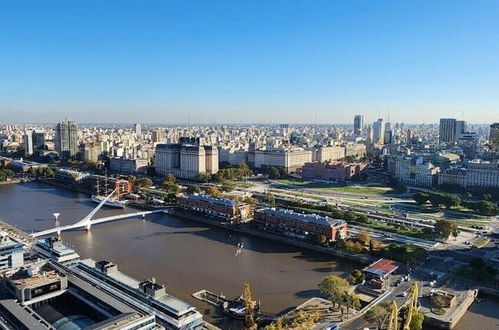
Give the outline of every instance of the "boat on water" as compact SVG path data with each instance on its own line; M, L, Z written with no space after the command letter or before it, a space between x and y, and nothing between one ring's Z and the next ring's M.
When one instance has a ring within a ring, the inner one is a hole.
M107 206L118 208L123 208L126 206L127 202L128 201L123 200L119 200L111 198L110 199L106 201L104 205ZM91 200L99 204L107 197L104 196L96 195L92 195L91 198Z
M118 191L118 196L117 198L113 197L109 198L104 204L106 206L118 208L122 208L123 209L126 205L128 201L126 200L120 200L119 196L119 192ZM101 196L100 193L99 182L97 179L96 186L96 194L92 195L91 198L92 201L99 204L105 200L107 196ZM105 180L105 185L104 194L108 194L107 174Z

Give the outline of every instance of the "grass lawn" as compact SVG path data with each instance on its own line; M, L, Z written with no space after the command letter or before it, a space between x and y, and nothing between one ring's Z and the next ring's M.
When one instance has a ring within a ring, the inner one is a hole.
M249 188L253 186L252 184L244 181L229 181L237 187L240 188Z
M474 281L487 283L491 284L495 284L495 276L492 274L483 269L475 269L471 267L467 266L464 266L458 270L456 274L466 279L468 279Z
M282 179L276 180L278 183L297 186L302 188L317 189L321 189L334 192L334 191L341 192L351 193L366 194L375 194L377 195L393 193L393 189L389 187L385 187L367 186L361 185L339 186L335 186L331 184L319 182L314 182L296 179L291 178L289 179Z
M376 222L371 222L369 223L355 223L361 226L377 230L380 230L410 237L427 240L432 241L436 238L434 233L427 233L417 230L419 231L406 230L394 227L387 224Z

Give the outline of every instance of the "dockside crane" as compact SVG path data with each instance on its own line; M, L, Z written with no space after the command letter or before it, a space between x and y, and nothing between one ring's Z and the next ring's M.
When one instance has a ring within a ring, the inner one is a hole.
M406 330L410 330L410 324L414 313L419 311L418 310L418 303L419 289L416 281L414 283L410 290L409 298L409 302L408 306L407 313L403 329Z
M245 329L248 330L257 330L257 325L255 321L255 311L256 303L252 298L249 282L244 282L243 297L245 304L246 315L245 316Z
M419 288L416 281L414 282L410 289L408 300L406 301L407 305L407 312L405 316L405 320L402 329L405 330L410 330L410 324L414 313L418 312L418 304ZM388 326L388 330L398 330L399 325L398 322L398 318L400 310L395 301L392 301L390 308L390 312Z

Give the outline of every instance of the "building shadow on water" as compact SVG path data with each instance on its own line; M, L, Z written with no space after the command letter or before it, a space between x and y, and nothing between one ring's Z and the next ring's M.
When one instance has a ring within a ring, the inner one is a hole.
M35 182L28 183L22 184L22 188L27 188L26 192L31 192L31 190L38 192L42 192L54 195L60 197L69 199L82 198L89 198L84 194L80 193L67 189L55 186L50 185L45 183Z

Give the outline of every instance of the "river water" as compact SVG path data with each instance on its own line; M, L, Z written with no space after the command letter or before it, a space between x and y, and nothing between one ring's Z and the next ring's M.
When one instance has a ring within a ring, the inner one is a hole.
M206 319L225 329L237 329L238 325L219 317L210 306L195 299L191 295L198 290L205 289L231 297L239 296L244 281L250 282L254 299L261 301L262 311L277 312L299 304L309 298L318 294L317 285L323 276L329 274L344 274L359 266L343 260L335 260L331 257L279 243L241 234L230 234L225 230L166 215L148 215L145 220L137 218L102 224L92 227L91 232L81 231L64 232L62 238L66 244L75 248L82 258L105 259L115 262L122 271L140 280L154 276L159 283L165 284L168 292L196 306L204 314ZM37 231L54 227L55 223L52 213L60 213L59 221L61 225L74 223L88 214L96 205L85 195L39 183L0 185L0 219L28 232ZM484 329L499 329L497 315L499 305L496 301L488 300L479 304L475 304L458 325L458 330L479 328ZM94 218L134 211L102 208ZM235 255L237 244L244 243L244 250L240 255Z

